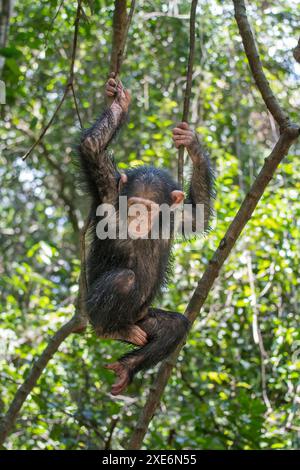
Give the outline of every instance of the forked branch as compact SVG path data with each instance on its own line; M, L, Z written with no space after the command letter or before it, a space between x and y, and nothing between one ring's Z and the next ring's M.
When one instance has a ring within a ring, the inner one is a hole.
M74 87L74 67L76 55L78 36L79 23L81 14L81 10L82 0L78 0L77 4L77 8L74 26L74 32L72 45L70 66L69 73L66 85L62 96L50 119L41 132L38 138L31 146L21 159L26 160L39 143L40 143L47 132L52 125L62 106L70 91L72 92L72 94L78 119L82 128L82 122L80 116L76 97Z
M23 404L35 386L47 365L62 343L71 333L79 333L85 330L87 323L87 316L85 311L84 302L87 290L86 267L86 250L85 246L86 234L89 228L90 222L90 216L88 216L80 234L80 253L81 269L79 283L79 291L75 313L73 318L61 327L49 340L45 349L33 365L23 384L19 387L11 404L6 414L0 423L0 448L6 438L12 430ZM24 157L26 158L38 144L40 144L43 137L49 128L62 105L70 88L73 91L75 101L75 96L73 88L74 76L74 65L76 53L78 30L82 1L78 0L78 5L75 22L75 27L69 76L69 80L63 96L51 119L35 143L30 148ZM124 30L126 37L122 39L122 51L124 51L129 26L133 12L134 4L134 0L132 3L127 26ZM123 57L119 57L120 65ZM119 1L115 0L115 7Z
M254 79L257 86L268 109L280 127L281 131L290 124L289 118L288 116L281 107L277 99L273 93L269 83L265 75L253 32L248 19L244 0L233 0L236 21L239 29L243 44Z

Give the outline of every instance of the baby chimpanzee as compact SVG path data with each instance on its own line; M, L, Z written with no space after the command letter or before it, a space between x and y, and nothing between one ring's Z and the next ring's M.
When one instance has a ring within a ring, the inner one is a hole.
M119 237L100 239L96 233L97 216L96 211L100 204L110 204L119 212L119 196L128 196L128 218L132 204L144 204L151 227L158 213L157 209L162 203L174 208L184 200L184 194L179 186L166 171L151 167L142 166L127 171L121 176L106 149L117 131L125 121L131 99L129 91L111 75L106 85L106 95L115 99L90 129L84 131L79 148L81 165L85 182L92 199L91 215L93 223L93 238L90 246L87 263L88 289L86 305L90 321L97 335L101 337L125 341L141 347L134 350L107 367L117 373L117 380L111 389L114 395L119 394L130 382L137 371L151 367L168 356L185 336L189 325L188 321L183 315L149 307L166 281L169 265L172 238L152 237L137 236L125 239ZM204 209L204 222L207 227L211 206L212 180L209 161L200 144L196 135L189 127L187 123L180 123L173 131L173 139L176 147L185 145L193 164L193 168L188 196L185 202L192 206L191 215L195 217L196 204L201 204Z

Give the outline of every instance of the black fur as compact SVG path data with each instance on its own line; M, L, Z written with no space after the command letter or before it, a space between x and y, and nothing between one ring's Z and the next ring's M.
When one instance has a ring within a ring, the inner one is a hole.
M99 336L120 333L124 336L135 323L147 333L148 342L144 347L137 349L121 358L119 362L127 367L131 377L139 370L153 366L170 354L184 337L188 329L189 321L182 315L149 307L167 281L170 270L171 240L131 239L124 240L98 239L95 229L97 221L95 213L97 206L103 202L111 202L118 208L118 189L120 175L107 151L107 146L124 120L124 113L114 115L108 109L90 130L84 131L79 149L82 172L87 191L92 199L92 237L87 260L88 291L86 305L91 323ZM120 194L129 197L138 196L150 199L158 204L172 204L171 192L180 189L179 184L173 180L167 171L148 166L143 166L126 171L128 182L122 186ZM211 189L209 164L203 173L202 169L193 173L192 180L199 173L200 180L205 182L205 186L194 183L189 192L190 202L195 205L201 198L201 191L205 193L205 199L209 200Z

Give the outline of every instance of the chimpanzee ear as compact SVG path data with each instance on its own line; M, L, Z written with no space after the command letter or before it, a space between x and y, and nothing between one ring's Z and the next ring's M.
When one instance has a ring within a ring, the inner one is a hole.
M171 193L171 197L173 202L172 207L173 208L177 207L183 200L184 198L184 192L179 190L173 190Z

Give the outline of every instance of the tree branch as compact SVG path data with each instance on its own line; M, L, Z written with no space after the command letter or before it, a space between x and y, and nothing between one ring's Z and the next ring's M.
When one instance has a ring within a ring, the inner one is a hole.
M67 83L64 90L62 97L57 106L50 119L46 125L41 132L38 138L32 145L22 158L25 161L32 152L41 141L53 123L63 104L68 95L70 90L72 91L74 102L79 121L82 128L82 123L80 118L78 109L77 102L74 90L74 67L76 55L78 36L79 20L80 22L82 0L77 0L77 8L74 26L74 31L72 47L71 54L71 59L69 73Z
M10 21L12 6L11 0L2 0L0 8L0 47L3 48L6 46L8 38L9 29ZM5 61L4 57L0 57L0 77L2 76L2 72L4 65Z
M272 408L271 403L268 396L267 379L266 361L268 357L264 346L263 339L261 331L259 324L259 312L257 304L257 300L255 282L253 271L251 252L246 253L247 262L247 266L249 282L251 293L251 299L250 304L253 310L253 319L252 323L253 335L254 343L258 345L260 356L261 370L261 374L262 394L264 402L267 408L268 412L272 412Z
M194 59L195 43L195 34L196 12L197 4L198 0L192 0L190 15L190 27L189 54L187 70L186 85L184 99L184 103L182 119L183 123L188 121L191 94L192 80ZM184 161L184 146L180 145L178 152L178 180L183 189L184 177L183 179Z
M85 330L87 323L87 316L85 310L84 301L86 290L85 247L85 239L86 233L89 227L90 219L89 217L81 231L80 240L80 244L81 272L79 282L79 291L75 315L57 331L49 340L45 349L33 365L28 375L21 386L19 387L11 404L6 414L0 423L0 447L13 428L19 412L22 406L36 384L43 371L64 340L72 333L80 333Z
M75 314L71 320L61 327L49 341L45 349L33 366L24 382L19 388L6 414L0 423L0 447L13 428L19 412L26 399L31 392L48 363L58 349L62 342L72 333L79 333L85 330L87 323L87 315L85 309L85 299L88 288L87 284L86 267L86 249L85 244L86 234L90 225L90 214L86 220L80 234L80 255L81 267L79 283L79 290ZM70 69L69 81L65 90L66 95L71 87L73 93L74 69L74 65L76 50L78 30L78 25L80 17L81 5L81 0L78 0L78 6L76 15L71 64ZM38 139L25 155L25 159L38 144L42 145L41 141L43 136L52 123L65 98L65 96L59 104L53 116ZM122 40L122 53L124 53L125 45L129 27L133 13L135 2L133 0L128 18L126 29L123 30L126 35ZM60 167L51 158L51 163L57 170ZM120 64L122 63L122 57L119 56Z
M246 8L244 0L233 0L235 13L235 17L239 30L251 70L256 84L268 109L280 127L281 132L290 125L289 117L286 115L272 91L269 83L264 73L262 64L254 36L250 25L247 16Z
M299 137L300 131L299 126L291 124L289 119L282 110L277 100L273 94L263 71L261 62L255 42L246 14L245 4L243 0L233 0L235 11L235 15L253 76L266 105L281 129L281 134L273 150L265 162L260 172L249 191L208 265L189 302L185 313L192 325L197 317L224 263L228 257L234 245L254 211L267 186L271 180L278 166L288 151L293 142ZM150 390L147 400L128 445L128 449L137 449L141 447L149 425L159 404L170 375L183 346L184 340L169 358L161 364L156 380Z
M113 19L113 32L112 47L110 65L110 71L115 73L116 77L120 72L124 56L124 52L128 34L129 29L133 15L135 7L135 0L132 0L129 12L127 16L127 0L115 0L115 3Z
M197 317L224 263L228 257L235 243L251 216L279 164L287 153L294 140L299 136L300 129L295 126L290 126L284 130L273 150L268 158L266 159L262 169L245 198L241 206L229 227L226 233L198 284L187 307L185 314L189 319L192 326ZM151 389L144 408L141 414L128 446L128 449L139 449L141 446L151 420L160 401L167 383L180 352L184 342L179 345L174 353L165 361L161 365L155 382Z
M74 331L74 327L78 326L76 317L74 316L71 320L61 327L53 337L49 341L47 346L39 358L34 364L23 384L19 387L11 404L5 416L0 423L0 444L1 446L13 427L19 412L24 402L36 384L44 369L50 360L58 349L60 345L65 339L68 336Z
M53 18L52 19L49 27L47 33L45 40L45 46L44 44L45 49L47 48L49 35L52 28L56 20L63 5L64 1L65 0L61 0L56 12Z
M76 213L76 208L73 199L67 195L65 191L66 185L66 175L62 170L60 166L53 158L44 142L40 141L38 145L40 146L43 152L43 155L53 170L54 170L59 183L59 187L58 196L65 204L68 210L69 217L74 233L78 235L80 230L79 229L79 222L78 217ZM16 126L16 130L17 129L27 135L31 139L35 142L35 136L33 132L22 124Z

